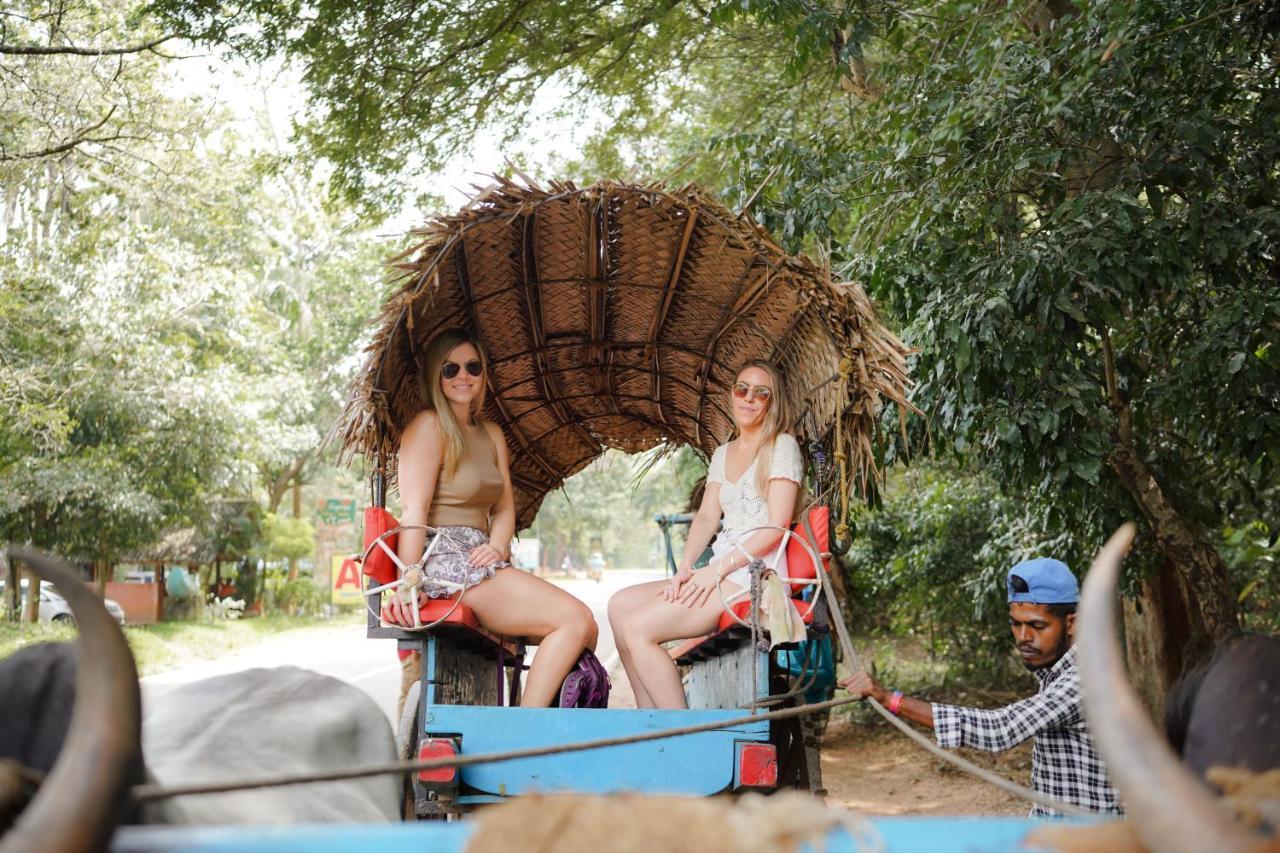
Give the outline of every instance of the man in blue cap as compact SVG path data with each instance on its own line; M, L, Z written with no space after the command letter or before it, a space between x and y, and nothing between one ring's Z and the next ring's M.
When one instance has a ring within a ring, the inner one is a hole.
M1085 727L1076 651L1073 646L1079 589L1077 580L1064 562L1042 557L1018 563L1008 573L1007 584L1010 624L1016 648L1024 664L1041 682L1038 694L1002 708L988 710L931 703L886 690L870 674L861 671L840 682L854 696L874 698L891 712L935 730L937 742L944 748L969 747L993 752L1006 750L1034 737L1032 788L1046 796L1102 814L1122 814L1117 792L1111 787L1103 764ZM1056 816L1058 811L1036 804L1031 816Z

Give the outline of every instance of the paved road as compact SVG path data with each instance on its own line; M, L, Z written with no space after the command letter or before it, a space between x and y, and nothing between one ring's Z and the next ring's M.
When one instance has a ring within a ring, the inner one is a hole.
M335 677L362 689L392 718L398 693L400 670L393 640L370 640L365 638L363 624L347 625L290 632L236 653L142 678L144 701L192 681L256 667L270 667L291 664ZM613 705L625 706L631 703L631 693L618 661L606 615L607 601L613 593L629 585L663 577L661 570L614 570L605 572L601 582L586 580L557 580L553 581L587 603L592 609L600 626L600 637L597 653L609 668L614 685Z

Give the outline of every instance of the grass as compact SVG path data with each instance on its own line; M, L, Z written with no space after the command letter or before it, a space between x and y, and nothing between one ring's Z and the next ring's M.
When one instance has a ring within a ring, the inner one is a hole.
M274 615L258 618L201 622L176 621L124 628L125 634L133 653L140 675L148 675L199 660L215 658L285 632L355 624L363 619L361 613L353 613L326 619ZM0 658L7 657L25 646L43 642L69 641L75 638L77 632L73 626L0 622Z

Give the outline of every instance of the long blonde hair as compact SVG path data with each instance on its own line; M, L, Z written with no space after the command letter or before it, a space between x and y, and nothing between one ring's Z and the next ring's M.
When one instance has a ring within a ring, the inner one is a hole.
M452 329L438 333L429 343L422 361L423 369L419 377L422 396L426 409L436 413L444 442L442 473L446 476L451 476L456 472L465 451L464 438L460 426L449 402L443 393L441 370L448 354L455 348L465 343L471 344L477 351L483 370L480 390L470 407L473 420L478 425L482 423L481 413L485 402L487 386L488 361L485 349L475 337L462 330Z
M756 481L757 492L762 498L766 496L770 475L774 445L779 434L784 433L790 421L789 408L781 372L774 363L764 360L751 360L740 367L735 376L735 383L747 368L754 367L765 371L770 377L771 396L762 427L763 437L756 451ZM732 434L737 438L739 431L735 421Z

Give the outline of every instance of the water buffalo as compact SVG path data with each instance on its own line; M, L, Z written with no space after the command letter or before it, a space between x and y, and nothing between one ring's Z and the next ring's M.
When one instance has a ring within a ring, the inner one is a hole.
M47 776L34 798L5 832L6 818L24 805L21 780L0 770L0 853L38 851L53 853L104 849L115 826L139 820L149 823L251 824L399 820L402 782L394 776L154 801L140 809L129 796L130 787L145 780L163 785L259 776L292 771L329 770L396 760L396 749L388 721L374 702L359 690L333 678L293 667L251 670L181 686L152 701L143 718L136 670L124 637L93 593L65 569L37 553L12 553L58 587L72 606L81 633L77 644L47 644L22 651L0 664L0 755Z
M1121 559L1132 541L1134 526L1126 525L1111 538L1095 560L1084 585L1077 630L1085 705L1095 739L1127 807L1130 830L1143 850L1155 851L1211 850L1216 852L1280 850L1280 838L1275 834L1274 819L1280 812L1280 793L1273 789L1271 775L1259 776L1255 771L1273 770L1280 733L1277 703L1280 693L1275 640L1261 638L1234 643L1203 674L1196 689L1185 688L1191 698L1180 757L1158 733L1125 675L1119 642L1114 629L1115 592ZM1241 774L1263 784L1253 788L1246 803L1215 796L1199 773L1212 765L1229 768L1235 782L1221 785L1235 795L1249 786L1239 780ZM1242 804L1252 813L1252 819L1238 820ZM1068 850L1077 846L1064 835L1060 846ZM1123 849L1115 837L1106 849Z

